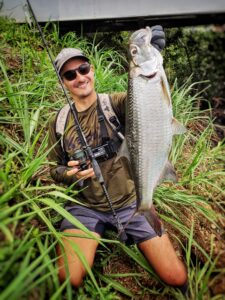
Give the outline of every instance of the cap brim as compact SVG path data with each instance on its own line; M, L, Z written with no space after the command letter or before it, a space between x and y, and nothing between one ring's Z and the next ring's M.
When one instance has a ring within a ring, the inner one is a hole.
M59 65L58 72L60 73L63 67L69 60L77 58L79 59L79 58L84 60L88 62L89 62L89 60L86 56L82 55L71 55L71 57L67 57L63 62L62 60L60 67Z

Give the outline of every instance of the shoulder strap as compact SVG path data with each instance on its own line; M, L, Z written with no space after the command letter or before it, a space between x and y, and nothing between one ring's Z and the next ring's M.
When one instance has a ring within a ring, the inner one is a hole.
M67 118L70 108L69 104L67 104L62 108L61 108L56 117L56 127L55 129L57 138L61 139L60 142L61 142L61 146L64 152L63 136L65 128Z
M109 139L108 131L106 126L105 121L106 118L104 114L101 106L100 103L99 95L98 94L97 101L97 111L98 119L100 127L100 134L102 142L102 145L104 145Z
M101 108L108 123L112 129L112 130L116 132L120 140L124 140L124 136L120 130L121 130L121 125L112 106L109 95L107 94L99 94L99 102L101 106Z

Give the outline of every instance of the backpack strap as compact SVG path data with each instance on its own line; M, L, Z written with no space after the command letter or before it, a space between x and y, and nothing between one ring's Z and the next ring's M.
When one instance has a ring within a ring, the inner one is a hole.
M69 104L67 104L62 108L61 108L56 117L56 123L55 130L57 138L60 139L61 146L64 153L64 149L63 136L67 119L70 109L70 108Z
M121 131L121 125L112 106L110 99L110 96L107 94L99 94L99 102L103 113L109 125L112 129L112 130L116 132L118 137L122 141L124 140L124 136Z

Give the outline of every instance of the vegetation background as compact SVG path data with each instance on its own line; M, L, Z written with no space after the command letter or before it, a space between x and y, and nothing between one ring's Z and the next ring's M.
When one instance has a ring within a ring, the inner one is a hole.
M53 69L35 26L27 24L19 25L10 20L1 18L0 26L0 167L0 299L158 299L184 299L179 290L165 285L156 275L135 246L126 246L117 241L113 233L108 232L106 237L101 240L93 270L87 268L88 274L82 287L75 292L71 287L68 280L60 285L57 275L55 244L60 243L63 235L58 230L61 219L65 216L78 227L82 227L77 221L69 216L63 207L66 201L77 202L76 186L68 187L54 184L48 173L49 163L47 159L47 126L49 118L62 106L65 100ZM224 176L225 146L224 142L225 42L224 27L209 26L166 29L167 46L163 53L165 65L172 92L174 115L189 128L187 134L175 138L170 158L176 167L179 178L178 184L164 183L155 190L154 201L176 249L177 253L187 266L190 284L189 299L225 299L224 207ZM99 34L83 37L78 36L73 31L61 36L57 24L47 24L43 29L49 47L54 57L64 47L81 47L89 55L95 68L96 78L96 87L99 92L125 91L127 87L127 64L126 51L129 32L114 34ZM74 244L74 249L85 263L84 259Z

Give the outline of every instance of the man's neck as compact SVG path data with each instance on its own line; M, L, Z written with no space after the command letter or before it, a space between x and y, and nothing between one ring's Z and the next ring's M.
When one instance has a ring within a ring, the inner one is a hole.
M92 94L86 97L80 98L76 98L74 99L73 97L74 104L75 102L76 109L79 113L80 112L87 110L95 101L96 103L97 98L97 94L95 93L93 94Z

